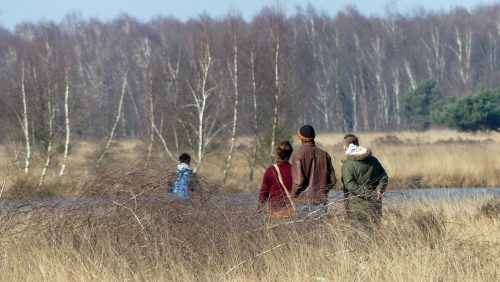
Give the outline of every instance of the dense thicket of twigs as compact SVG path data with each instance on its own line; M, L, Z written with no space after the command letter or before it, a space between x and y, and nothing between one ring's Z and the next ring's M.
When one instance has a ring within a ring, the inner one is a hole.
M211 185L202 181L192 199L180 201L170 197L158 179L148 176L149 181L135 182L145 175L139 171L123 172L120 178L102 176L94 181L85 182L81 197L47 200L3 201L0 210L0 267L2 280L25 280L35 277L39 280L214 280L275 280L320 279L324 280L353 279L397 280L405 278L425 277L431 280L496 280L498 276L499 229L498 198L462 200L458 202L444 199L386 205L382 226L372 235L361 232L344 217L341 205L331 205L328 215L319 218L271 220L254 212L255 200L237 196L227 197L207 188ZM115 193L118 184L122 193Z
M54 124L56 136L64 135L63 96L68 83L70 120L73 137L106 137L113 126L124 82L123 113L117 126L117 136L149 138L151 110L156 124L171 147L176 139L196 143L199 119L195 109L200 106L201 90L211 94L207 99L204 118L207 125L222 129L221 134L231 134L227 124L233 121L231 108L234 103L234 53L237 52L239 103L238 133L252 133L254 110L258 112L259 135L271 129L276 104L280 126L288 130L308 121L324 131L383 130L406 128L398 116L400 99L420 81L434 78L446 97L461 96L481 87L497 87L500 76L500 5L478 6L472 11L458 8L449 12L430 13L423 11L405 15L389 12L383 17L367 17L350 8L333 15L316 11L312 8L302 9L288 16L277 7L265 8L247 23L237 15L215 19L204 15L186 22L159 17L144 24L126 14L111 21L85 20L70 14L62 23L44 22L19 24L14 31L0 29L0 138L20 134L19 119L22 115L21 92L23 87L26 94L30 132L34 141L46 142L51 111L47 109L49 100L55 112ZM149 107L152 99L154 108Z

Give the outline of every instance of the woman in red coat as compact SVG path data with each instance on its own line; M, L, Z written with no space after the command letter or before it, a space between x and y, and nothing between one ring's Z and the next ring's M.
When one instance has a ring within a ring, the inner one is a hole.
M294 149L288 141L284 141L277 144L275 152L277 160L276 164L267 168L262 181L261 190L259 196L259 204L257 208L257 212L262 212L266 203L268 203L268 209L267 214L272 217L289 217L294 213L295 207L291 201L291 197L289 197L289 192L291 191L292 183L291 165L288 161Z

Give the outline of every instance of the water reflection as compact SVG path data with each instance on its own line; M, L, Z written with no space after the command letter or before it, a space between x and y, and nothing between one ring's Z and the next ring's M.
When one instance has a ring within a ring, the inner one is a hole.
M500 196L500 188L428 188L424 189L390 189L386 191L384 202L394 204L411 201L420 200L466 199L478 199L488 197ZM88 208L97 207L106 204L118 202L127 202L131 200L128 197L110 196L104 197L89 197L67 198L50 198L35 200L0 199L0 208L8 210L12 208L27 207L25 208L44 207L62 208L78 206ZM232 204L233 205L252 206L258 202L258 192L252 193L213 194L207 199L211 202ZM160 202L166 204L171 200L167 194L161 197L150 195L146 195L136 198L144 204ZM343 192L336 190L329 193L329 202L340 202L343 198Z

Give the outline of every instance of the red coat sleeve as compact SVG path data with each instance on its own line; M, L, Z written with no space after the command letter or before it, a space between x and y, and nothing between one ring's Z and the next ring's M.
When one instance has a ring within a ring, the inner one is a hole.
M264 203L267 202L268 198L269 198L270 190L272 184L270 180L269 173L270 171L271 170L267 169L263 177L261 188L259 195L259 201L260 203Z

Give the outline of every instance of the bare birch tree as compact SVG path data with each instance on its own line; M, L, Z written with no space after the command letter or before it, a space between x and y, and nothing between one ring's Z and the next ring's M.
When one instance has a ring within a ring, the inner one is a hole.
M194 108L195 117L194 121L189 121L189 126L193 131L196 137L196 148L195 148L197 164L195 171L199 170L202 166L208 148L213 138L226 126L218 126L216 118L214 116L218 112L209 112L209 106L215 90L216 86L209 86L209 77L213 63L213 60L208 39L204 39L196 51L194 65L195 70L194 85L192 81L188 81L188 85L193 101L189 106Z
M238 70L238 25L237 21L233 16L229 20L229 25L230 35L232 38L230 46L232 55L232 62L228 62L228 70L233 87L234 103L232 126L230 141L230 146L224 170L223 175L223 184L226 183L231 165L234 150L237 131L238 115L239 99Z
M401 124L401 119L399 114L400 110L400 101L401 83L401 79L400 70L399 66L395 67L392 71L392 83L393 81L392 87L395 98L395 109L396 123L397 129L399 129Z
M180 47L178 51L176 59L173 63L168 52L168 44L167 46L166 54L164 56L163 63L166 74L166 78L167 82L166 85L167 89L166 90L167 94L170 98L174 109L176 109L179 107L178 102L178 98L180 94L179 83L180 85L179 77L181 56ZM179 151L179 139L177 131L177 119L176 117L173 123L173 136L175 149L178 154ZM161 142L164 143L165 151L168 149L165 142L163 141ZM164 44L167 44L168 40L164 39ZM178 113L176 111L175 115L177 118Z
M66 167L68 162L68 158L70 141L70 132L69 109L69 83L70 83L68 75L68 69L67 69L65 71L65 76L64 82L65 80L64 102L64 114L65 134L65 138L63 158L60 171L59 173L59 177L62 178L65 172ZM68 68L70 67L68 66L65 67Z
M351 96L352 108L352 115L353 119L352 124L352 130L353 132L357 132L359 127L358 122L358 112L357 114L358 108L358 95L357 93L358 91L356 86L357 84L356 80L357 76L353 74L351 79L349 82L349 87Z
M314 72L313 76L316 88L315 99L313 104L318 112L322 113L322 122L323 126L318 127L328 131L332 130L334 113L337 113L336 118L341 126L346 123L342 113L342 108L340 107L339 70L339 59L337 54L333 54L339 49L339 39L336 30L326 33L322 33L320 39L317 33L316 20L312 15L304 20L306 34L308 36L314 61ZM324 41L328 42L331 41L331 45L325 47ZM335 109L332 109L332 100L334 101ZM334 59L332 63L326 61Z
M356 58L356 70L354 71L355 77L352 82L358 81L359 87L358 86L359 91L355 92L356 94L356 103L352 106L357 106L361 108L360 114L362 119L363 125L362 130L369 130L369 111L368 113L369 105L367 100L366 89L366 83L363 72L364 68L365 54L362 50L361 47L359 35L355 32L353 35L355 50L358 55Z
M429 77L434 77L438 81L442 81L446 61L443 48L444 48L441 37L441 34L438 28L432 25L430 29L430 35L429 44L426 40L422 39L423 44L428 54L424 56L426 63L427 70L429 74Z
M29 133L28 113L27 106L27 102L25 82L25 66L24 61L21 64L21 91L22 105L23 111L21 125L25 143L25 150L26 152L24 170L24 174L28 176L30 165L31 151Z
M254 136L254 145L250 163L249 180L253 180L255 165L256 167L257 156L259 145L258 124L258 120L257 116L258 112L257 95L257 87L255 73L256 72L255 67L255 46L251 49L250 58L251 76L253 111L253 117L252 128Z
M383 70L385 55L385 49L384 42L378 35L370 41L370 48L368 52L367 51L367 56L370 60L369 66L372 73L375 79L374 83L376 91L377 107L375 122L375 129L381 129L378 121L382 121L386 127L389 123L388 103L387 94L385 90L385 83L383 79Z
M466 93L470 92L472 87L471 83L472 71L471 59L472 51L472 32L469 27L465 32L460 31L458 27L455 27L455 46L449 46L450 49L455 56L458 62L457 69L458 74L465 88Z
M51 162L52 154L53 139L54 133L53 127L55 116L55 108L52 107L52 104L50 98L49 99L47 103L47 109L49 113L48 122L48 134L47 139L48 137L46 148L46 160L39 179L38 188L40 188L44 183L45 178L47 174L47 172Z
M415 89L417 84L415 79L414 74L409 61L407 60L405 60L404 65L405 70L407 75L410 82L410 88L409 90L411 91Z
M272 104L273 109L272 114L272 118L269 154L271 161L274 157L274 151L277 134L279 128L280 108L280 101L283 94L281 71L282 50L284 27L284 15L282 10L278 6L275 11L270 16L269 23L272 43L273 61L273 79L272 94L273 97Z
M97 161L97 166L100 166L106 155L107 154L110 147L113 139L123 111L123 106L124 98L127 88L128 78L128 74L129 70L127 68L122 75L122 81L120 93L115 119L109 134L108 139L104 148L100 156Z

